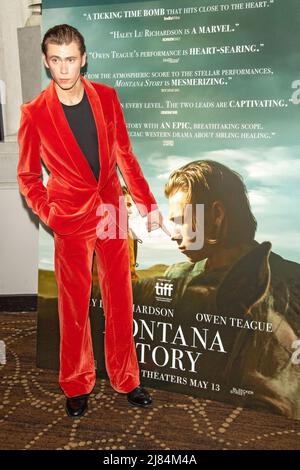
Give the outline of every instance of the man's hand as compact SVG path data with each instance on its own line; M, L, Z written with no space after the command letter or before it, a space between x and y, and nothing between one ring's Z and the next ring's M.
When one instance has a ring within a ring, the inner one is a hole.
M150 211L147 215L147 220L146 224L148 232L150 232L153 230L160 228L169 236L171 236L171 234L165 225L163 221L163 217L159 209L154 209L156 210Z

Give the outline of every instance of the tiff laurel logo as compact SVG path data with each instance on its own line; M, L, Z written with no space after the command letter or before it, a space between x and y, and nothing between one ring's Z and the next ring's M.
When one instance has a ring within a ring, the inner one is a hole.
M6 363L6 349L5 342L2 340L0 340L0 365L5 365Z
M171 297L172 295L173 290L173 286L171 283L167 282L157 281L155 285L155 291L156 295L166 297Z

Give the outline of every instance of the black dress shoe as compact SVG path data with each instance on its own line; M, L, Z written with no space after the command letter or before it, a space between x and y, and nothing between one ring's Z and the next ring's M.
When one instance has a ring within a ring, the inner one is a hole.
M66 411L69 417L76 418L78 418L84 415L84 414L87 410L88 406L88 399L89 395L82 395L78 396L72 397L67 397L66 404Z
M129 402L133 405L138 406L145 407L149 406L152 402L152 399L150 395L144 387L140 386L139 386L134 389L131 392L127 393L127 398Z

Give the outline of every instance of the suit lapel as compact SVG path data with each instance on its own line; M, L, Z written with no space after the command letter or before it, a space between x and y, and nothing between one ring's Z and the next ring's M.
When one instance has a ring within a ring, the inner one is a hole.
M80 147L70 127L61 103L56 92L54 80L53 79L45 90L45 97L47 105L53 124L55 127L58 135L70 158L73 160L79 171L91 185L98 185L100 190L104 186L106 179L108 168L108 145L106 129L106 123L104 117L100 99L92 84L81 75L79 76L85 88L93 113L97 130L99 152L100 172L99 183L96 179L89 164Z

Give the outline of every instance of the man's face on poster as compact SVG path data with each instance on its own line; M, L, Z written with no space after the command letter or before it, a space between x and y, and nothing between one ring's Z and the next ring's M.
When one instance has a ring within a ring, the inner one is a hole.
M132 198L130 194L125 194L124 196L124 200L128 216L131 216L133 213L133 202Z
M207 251L204 245L204 234L205 230L204 223L204 204L198 204L193 208L196 212L196 226L193 228L192 217L192 204L188 203L186 192L178 190L169 196L169 220L173 223L171 239L177 242L178 248L184 255L188 257L190 261L195 262L203 259L207 257Z

